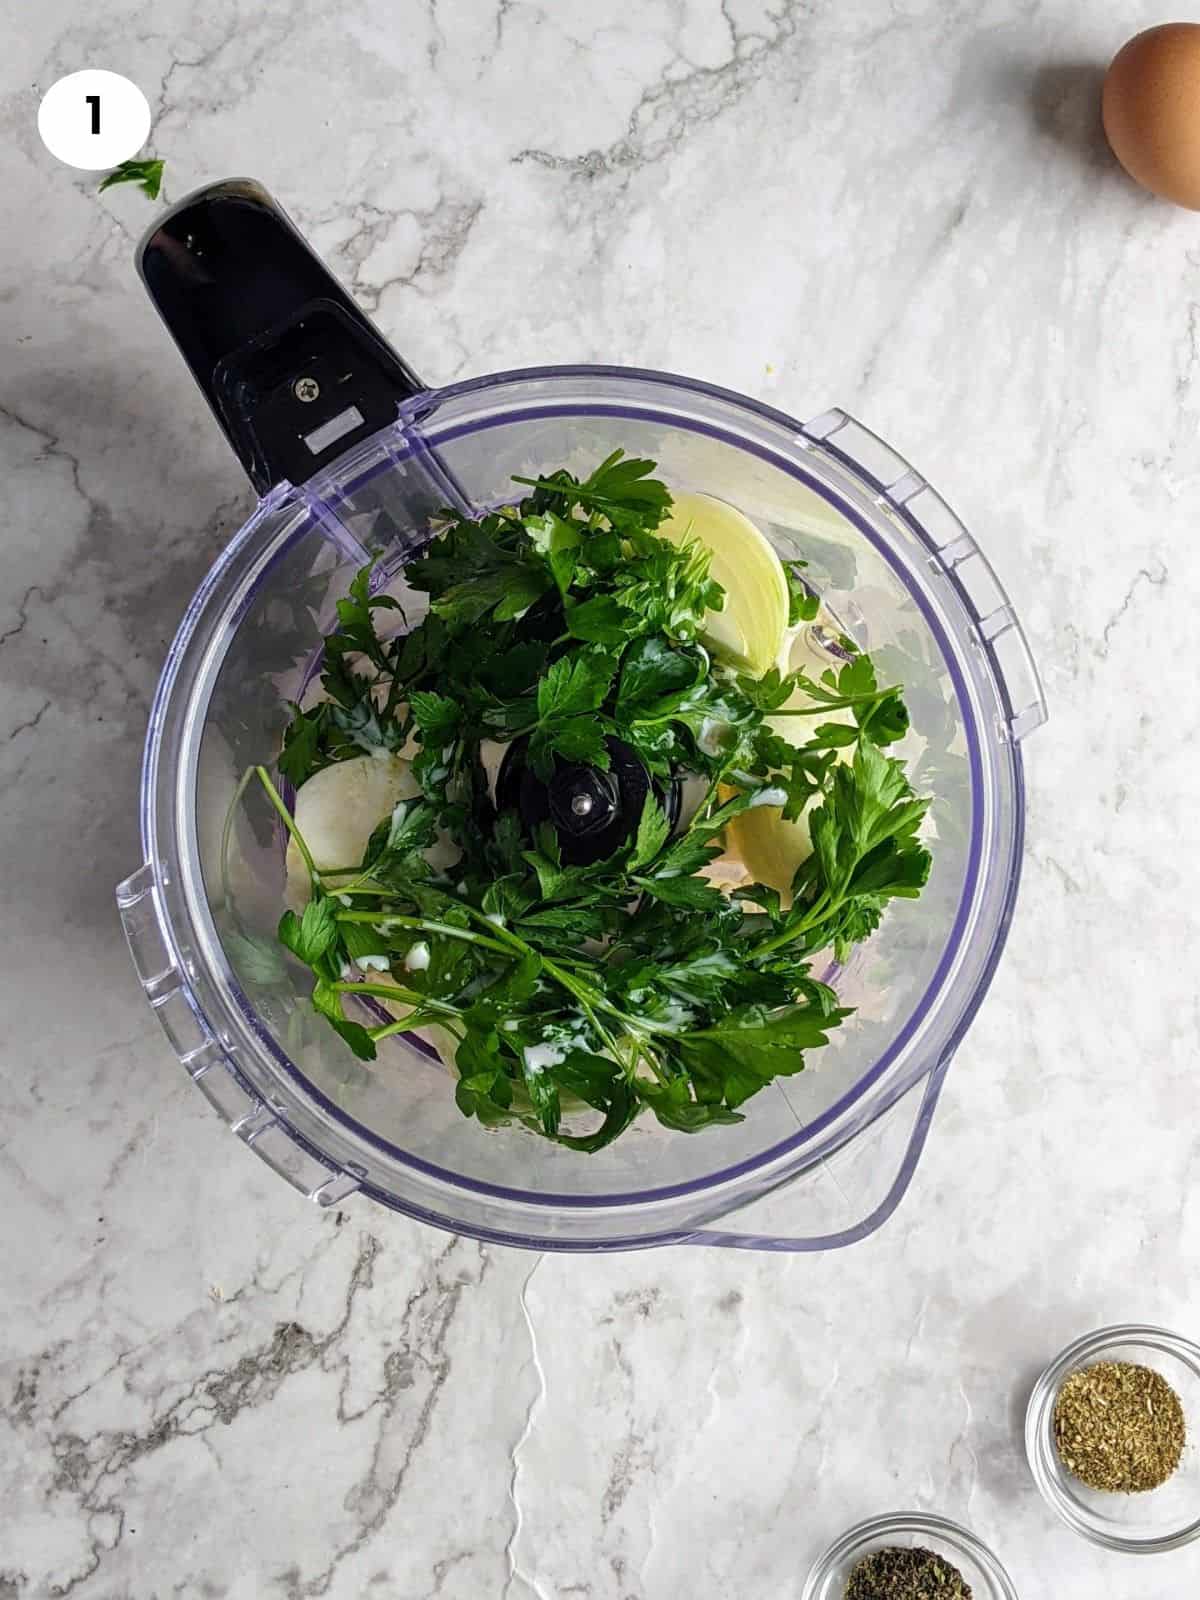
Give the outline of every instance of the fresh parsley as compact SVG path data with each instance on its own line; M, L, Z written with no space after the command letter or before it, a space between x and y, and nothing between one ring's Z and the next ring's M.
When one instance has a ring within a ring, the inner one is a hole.
M886 753L909 727L900 687L880 682L873 661L843 637L835 664L818 677L774 670L755 680L719 663L703 643L705 616L724 605L705 548L656 533L672 502L650 463L615 452L584 480L564 470L520 482L528 494L475 520L446 511L436 537L404 571L410 587L428 598L428 613L413 627L368 567L357 574L325 640L319 704L293 712L277 768L296 787L323 768L371 751L406 752L422 791L379 822L361 862L322 876L266 770L258 776L309 866L313 893L302 914L284 913L278 940L313 976L313 1005L359 1058L374 1059L381 1039L434 1022L453 1039L459 1110L489 1127L515 1122L579 1152L603 1148L644 1111L682 1133L742 1120L744 1103L775 1079L797 1072L849 1014L812 971L815 956L831 948L839 959L876 928L890 900L918 895L931 865L920 836L928 802L914 793L901 762ZM571 865L548 821L527 832L516 810L503 810L485 758L520 740L531 772L547 781L564 761L607 771L616 741L634 751L654 780L633 834L601 861ZM786 895L764 884L724 890L709 875L731 822L760 801L808 818L813 847ZM674 826L662 798L671 773L690 775L700 798ZM794 563L787 569L793 625L817 617L820 603ZM384 999L399 1013L392 1023L372 1023L354 1001ZM430 865L434 841L451 841L458 856L446 870Z
M136 183L151 200L157 200L160 195L165 161L161 159L132 159L121 163L104 177L98 187L99 194L118 184Z

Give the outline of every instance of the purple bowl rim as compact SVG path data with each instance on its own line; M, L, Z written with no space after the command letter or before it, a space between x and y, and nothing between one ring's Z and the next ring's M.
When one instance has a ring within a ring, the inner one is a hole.
M536 1208L602 1209L657 1203L711 1190L777 1162L811 1140L859 1101L878 1081L931 1010L931 993L942 986L947 965L961 943L963 924L978 884L982 847L975 807L963 890L943 955L903 1030L880 1059L825 1111L767 1150L699 1179L654 1189L585 1196L523 1190L464 1177L398 1148L348 1115L311 1082L262 1026L255 1009L235 979L228 984L239 1010L279 1066L327 1114L373 1148L408 1167L461 1192L509 1200ZM751 443L723 429L645 407L635 411L614 401L591 405L535 403L494 417L449 426L434 439L412 438L344 486L326 505L335 510L349 495L414 452L448 440L542 415L627 415L656 418L726 442L768 461L836 507L895 571L937 639L963 715L973 798L978 799L981 777L980 742L962 676L946 644L945 631L866 521L836 492L762 444ZM558 378L607 378L680 388L720 400L802 435L804 425L790 415L737 392L688 377L649 369L597 364L570 364L515 369L465 380L415 396L380 434L390 434L396 426L419 425L447 400L511 384ZM208 590L239 551L239 536L219 556L188 608L168 654L151 713L143 772L143 844L148 854L150 786L146 783L169 667L195 620ZM1007 934L1021 872L1017 853L989 955L971 997L941 1054L943 1060L957 1049L992 980ZM1019 746L1009 745L1015 777L1015 819L1018 839L1023 829L1023 766ZM313 527L312 505L269 564ZM281 483L262 500L243 532L267 503L281 503L294 488ZM485 1237L517 1243L526 1236L487 1229ZM907 1090L937 1064L931 1061L902 1086ZM851 469L879 488L883 483L854 462ZM677 1241L693 1230L668 1229L662 1240ZM428 1214L406 1202L389 1201L392 1209ZM381 1201L384 1193L370 1179L362 1185ZM478 1233L456 1221L458 1231ZM572 1248L589 1247L577 1240Z

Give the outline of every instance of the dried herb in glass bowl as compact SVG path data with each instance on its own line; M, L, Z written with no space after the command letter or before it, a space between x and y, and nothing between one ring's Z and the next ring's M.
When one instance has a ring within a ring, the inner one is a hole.
M845 1600L972 1600L972 1589L957 1568L936 1553L924 1547L888 1547L873 1552L860 1560L851 1572L845 1588Z
M1071 1373L1061 1385L1055 1403L1053 1421L1055 1443L1061 1459L1070 1472L1091 1489L1117 1493L1139 1493L1161 1487L1178 1467L1187 1437L1183 1409L1176 1391L1158 1372L1135 1363L1103 1361Z

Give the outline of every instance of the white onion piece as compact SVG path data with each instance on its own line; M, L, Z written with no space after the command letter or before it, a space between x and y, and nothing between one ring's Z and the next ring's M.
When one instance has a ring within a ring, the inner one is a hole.
M332 765L311 776L298 791L294 811L294 821L319 871L354 865L362 859L372 832L400 801L417 797L422 792L406 759L386 753L380 756L366 755ZM288 899L305 903L309 897L308 871L294 839L290 839L287 852Z

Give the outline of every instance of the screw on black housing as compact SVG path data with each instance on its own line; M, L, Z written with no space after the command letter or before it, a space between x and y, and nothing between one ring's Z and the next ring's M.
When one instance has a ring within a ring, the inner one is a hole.
M496 781L496 810L517 812L527 837L532 838L537 827L549 821L554 828L564 865L586 866L606 858L635 835L649 793L664 810L669 824L674 827L681 809L681 783L676 776L664 782L651 776L630 745L609 735L605 741L610 763L609 770L557 758L549 782L541 780L527 763L528 737L516 740L507 748Z

